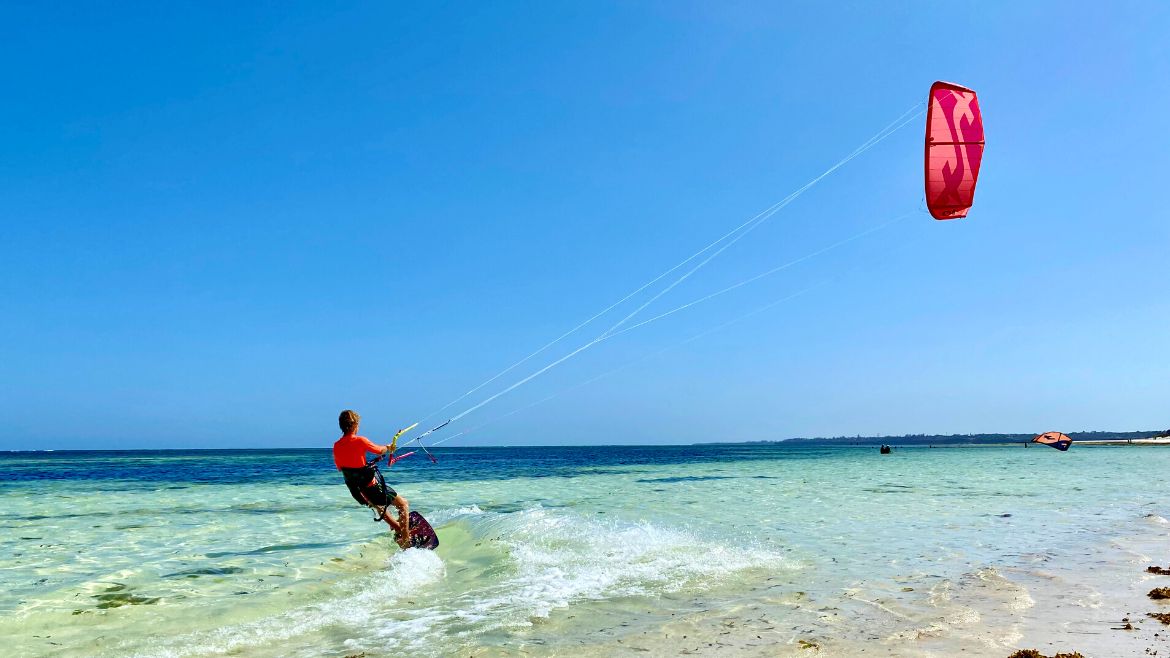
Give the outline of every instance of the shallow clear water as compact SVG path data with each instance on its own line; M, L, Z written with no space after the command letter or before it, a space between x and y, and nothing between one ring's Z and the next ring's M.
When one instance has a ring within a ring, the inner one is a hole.
M406 460L387 472L388 480L436 527L443 545L436 551L397 551L384 527L351 500L326 451L216 451L144 453L14 453L0 457L0 635L17 655L393 655L473 655L726 652L768 655L816 644L821 654L853 655L863 646L869 655L1006 655L1016 645L1065 642L1068 649L1117 645L1105 625L1120 617L1144 582L1137 566L1147 560L1170 562L1167 540L1169 448L1073 448L1068 454L1033 446L902 450L881 457L875 448L796 448L761 444L725 446L445 449L439 464ZM1101 637L1076 634L1090 625Z

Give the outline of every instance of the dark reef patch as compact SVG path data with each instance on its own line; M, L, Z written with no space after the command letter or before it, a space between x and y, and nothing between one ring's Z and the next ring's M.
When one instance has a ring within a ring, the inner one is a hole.
M636 480L636 482L643 483L674 483L734 479L732 476L676 476L678 477L645 478Z

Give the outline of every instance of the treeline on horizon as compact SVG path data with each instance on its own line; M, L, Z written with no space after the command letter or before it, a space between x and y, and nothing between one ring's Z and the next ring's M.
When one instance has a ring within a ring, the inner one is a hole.
M777 443L811 445L880 445L884 444L908 446L913 445L966 445L1016 443L1028 442L1037 435L1033 433L993 433L989 434L964 434L936 435L920 434L893 436L849 436L806 438L793 438L777 441L759 441L759 443ZM1163 431L1153 430L1120 432L1106 431L1065 432L1073 440L1141 439L1170 436L1170 429Z

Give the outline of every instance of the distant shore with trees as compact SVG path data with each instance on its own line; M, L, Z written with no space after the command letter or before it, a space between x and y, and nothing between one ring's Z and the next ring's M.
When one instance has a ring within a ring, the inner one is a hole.
M752 441L747 443L782 443L786 445L831 446L874 446L889 445L898 446L985 445L1020 443L1029 442L1037 433L981 433L979 434L913 434L888 436L843 436L806 438L802 437L777 440ZM1162 431L1157 430L1135 431L1096 431L1064 432L1075 441L1119 441L1139 439L1165 438L1170 437L1170 429Z

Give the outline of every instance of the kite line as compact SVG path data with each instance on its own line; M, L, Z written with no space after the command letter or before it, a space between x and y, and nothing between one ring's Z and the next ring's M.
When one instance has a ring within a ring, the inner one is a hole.
M652 303L676 287L727 249L821 181L926 112L919 102L907 110L832 166L779 201L760 212L631 292L539 348L490 377L423 418L422 422L439 414L547 350L581 329L709 251L714 251L605 331L579 347L492 395L450 417L443 423L406 442L404 446L416 442L452 422L468 415L584 351L607 339L662 318L818 255L880 229L893 222L868 230L757 276L622 330L617 331Z

